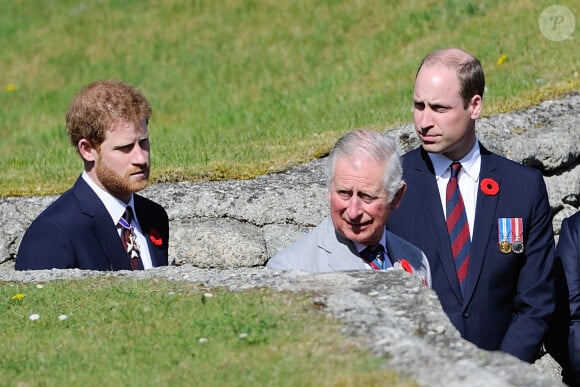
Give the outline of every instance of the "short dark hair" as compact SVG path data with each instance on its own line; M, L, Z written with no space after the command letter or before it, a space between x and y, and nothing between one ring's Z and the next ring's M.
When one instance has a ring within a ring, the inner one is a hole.
M485 77L483 68L479 60L474 56L460 49L441 49L429 53L422 61L417 71L417 75L423 67L437 64L441 64L451 69L455 69L460 86L460 94L463 100L464 108L467 108L473 96L478 95L483 98L485 87Z

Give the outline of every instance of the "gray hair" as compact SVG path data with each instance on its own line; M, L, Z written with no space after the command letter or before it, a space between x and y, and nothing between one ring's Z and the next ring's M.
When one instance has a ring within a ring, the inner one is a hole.
M336 160L359 154L365 154L374 160L385 165L383 184L389 200L392 200L402 185L402 165L401 158L397 150L395 141L384 132L360 129L351 131L339 139L331 151L327 160L326 169L327 184L329 188L334 176Z

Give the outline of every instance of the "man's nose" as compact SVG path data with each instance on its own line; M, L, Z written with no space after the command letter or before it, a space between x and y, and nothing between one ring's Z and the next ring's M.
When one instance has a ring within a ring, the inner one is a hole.
M135 164L139 164L139 165L148 163L149 156L149 152L148 150L141 147L140 144L136 144L133 150L132 161Z
M419 113L420 115L419 124L422 129L431 127L433 125L432 120L432 115L429 109L425 108Z
M361 199L358 196L354 195L349 199L347 210L347 213L349 217L349 218L354 219L359 217L362 213Z

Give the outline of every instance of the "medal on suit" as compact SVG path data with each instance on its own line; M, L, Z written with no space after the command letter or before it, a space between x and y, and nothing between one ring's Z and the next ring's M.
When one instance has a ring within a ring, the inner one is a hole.
M513 225L513 229L514 241L512 244L512 249L514 253L519 254L523 253L524 249L523 236L523 222L522 218L512 218Z
M502 240L499 244L499 249L502 253L507 254L509 254L512 250L512 245L506 240Z
M513 245L512 243L512 248L513 252L517 254L521 254L523 252L524 248L523 242L519 241L514 241Z
M523 237L523 223L522 218L498 218L498 243L500 252L504 254L508 254L512 252L520 255L524 250Z
M140 257L140 253L138 245L136 239L135 234L134 234L132 229L131 228L131 232L129 235L129 240L127 246L127 252L130 256L131 259L138 258Z

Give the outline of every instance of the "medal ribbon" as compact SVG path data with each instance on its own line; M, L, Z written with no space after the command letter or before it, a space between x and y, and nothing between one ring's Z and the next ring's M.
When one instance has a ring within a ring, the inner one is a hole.
M511 218L512 226L514 231L513 236L513 241L522 241L522 237L521 232L523 224L523 222L522 218Z
M119 223L123 228L131 230L134 227L128 223L122 216L119 220Z
M512 223L513 219L515 218L499 218L498 237L499 242L506 241L511 242L509 243L513 242Z

